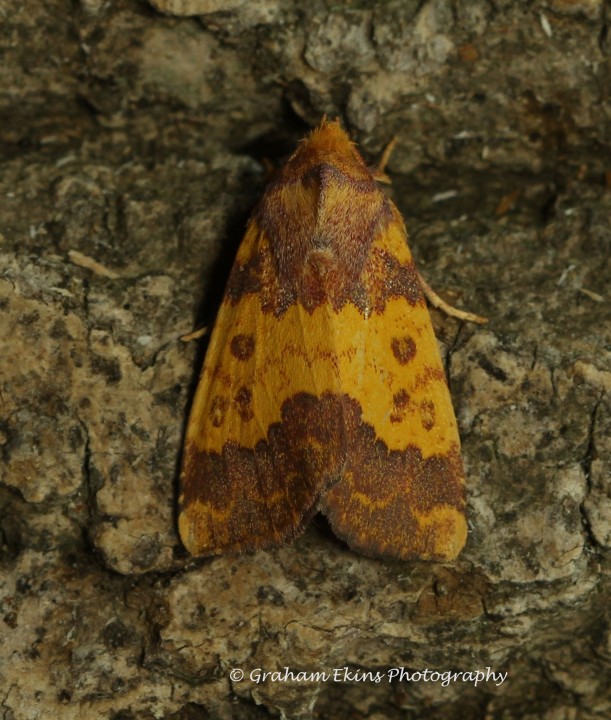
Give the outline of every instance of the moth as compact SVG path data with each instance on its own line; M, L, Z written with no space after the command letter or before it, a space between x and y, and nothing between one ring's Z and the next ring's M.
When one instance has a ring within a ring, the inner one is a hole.
M369 168L338 122L325 120L301 143L268 188L250 220L233 266L211 338L188 422L181 469L178 526L183 544L192 555L239 553L280 546L299 536L317 511L325 515L334 533L353 549L368 556L445 561L456 558L466 541L465 489L458 431L447 383L420 280L409 249L404 223L395 205L379 188L383 173Z

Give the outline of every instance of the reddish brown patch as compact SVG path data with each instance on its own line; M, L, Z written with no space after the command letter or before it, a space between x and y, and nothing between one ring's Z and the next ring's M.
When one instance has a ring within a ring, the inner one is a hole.
M241 361L247 361L253 354L255 346L255 340L252 334L237 334L231 339L230 346L230 351L235 358Z
M299 534L320 505L337 535L365 554L404 557L432 556L433 538L421 537L419 525L414 512L426 513L437 505L449 505L463 512L464 496L460 458L457 447L447 454L423 459L420 449L411 445L402 451L391 451L376 434L374 428L362 421L360 403L348 397L326 393L320 398L301 393L284 402L281 411L282 421L269 427L268 435L251 450L230 442L226 444L221 454L203 452L192 446L186 447L182 481L182 508L198 500L222 511L231 504L231 513L219 535L229 538L225 545L209 549L211 554L225 550L244 551L280 545ZM393 532L414 537L413 547L393 547ZM357 498L367 497L367 504ZM377 507L369 503L382 503Z
M247 235L252 241L251 255L244 263L234 265L228 284L227 298L235 304L245 294L259 294L263 311L281 317L292 303L298 302L309 312L328 302L338 312L348 303L354 304L363 314L382 313L389 298L405 297L411 306L423 300L416 271L412 262L402 264L389 252L373 246L377 238L386 231L390 221L403 227L399 212L379 189L373 175L341 129L327 129L301 145L265 193L252 219Z
M254 251L246 263L240 264L236 261L229 277L226 289L226 297L230 300L236 302L244 295L253 294L258 294L263 289L264 266L266 259L265 253Z
M234 399L241 419L245 421L249 421L255 416L252 407L252 391L243 385L236 394Z
M269 187L263 198L257 221L268 237L280 287L291 288L298 300L310 312L327 300L337 311L353 299L353 293L358 284L374 238L385 227L391 216L389 203L377 187L375 181L361 160L359 165L339 168L328 160L308 154L302 158L299 153L288 163L276 183ZM312 205L306 212L294 212L294 198L301 194L310 196Z
M376 248L369 257L365 269L365 274L370 297L374 300L372 309L379 313L383 313L387 301L392 298L404 297L410 305L414 306L418 303L424 303L424 299L422 294L417 272L413 261L401 265L394 256L382 249Z
M446 384L446 380L444 372L441 367L430 366L426 366L421 374L417 379L415 385L416 388L420 388L425 387L431 383L441 381Z
M405 336L401 337L396 337L391 340L391 349L398 362L402 365L407 365L415 357L417 350L416 342L409 336Z
M406 411L410 404L410 396L407 390L403 389L393 395L393 410L390 416L391 423L398 423L403 421Z
M213 426L218 428L223 424L227 410L229 406L229 400L225 397L217 395L212 401L209 411L210 420Z
M409 406L410 400L410 395L407 390L403 389L393 395L393 402L394 406L398 409L405 409Z
M435 408L434 403L428 400L423 400L420 404L420 415L422 427L429 432L435 425L436 421Z
M436 527L423 530L417 518L417 513L427 513L437 507L449 506L464 514L465 501L461 459L458 445L445 454L424 458L419 448L411 445L402 451L391 451L375 434L374 429L360 421L346 431L349 440L347 465L341 481L335 484L322 498L321 509L327 517L335 534L346 541L352 548L367 555L397 557L404 559L445 559L437 554L439 534L453 529ZM349 416L356 421L356 412Z
M224 550L245 551L279 545L299 535L316 511L320 495L339 478L345 463L346 448L343 436L343 404L337 397L326 395L319 399L301 392L282 405L282 421L270 426L266 440L259 441L254 449L247 449L229 441L224 447L222 453L202 452L193 445L186 447L182 477L182 509L198 500L222 511L231 504L231 513L219 535L230 538L226 546L210 549L210 554Z

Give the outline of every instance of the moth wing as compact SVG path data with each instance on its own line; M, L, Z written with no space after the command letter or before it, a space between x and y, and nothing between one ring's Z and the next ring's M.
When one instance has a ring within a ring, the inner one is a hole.
M346 334L357 351L341 368L340 384L345 397L346 464L341 480L328 490L321 501L321 509L327 517L334 532L354 549L371 556L390 556L405 559L451 560L457 556L466 540L464 483L458 431L442 363L427 307L419 286L403 223L397 210L393 207L394 220L376 236L362 276L362 283L372 311L366 319L356 317L352 325L345 311L335 318L338 335Z
M281 545L300 534L316 510L321 495L339 476L346 459L341 404L333 391L321 398L322 392L339 388L339 375L331 354L330 309L323 304L314 318L290 297L290 290L280 286L266 233L252 220L239 250L215 324L189 418L183 454L178 526L182 541L193 556L248 551Z

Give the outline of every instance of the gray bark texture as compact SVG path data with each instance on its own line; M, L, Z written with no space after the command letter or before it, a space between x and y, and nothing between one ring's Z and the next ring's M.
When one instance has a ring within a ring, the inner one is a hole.
M586 720L611 717L609 558L611 542L611 322L611 141L609 0L347 0L338 2L285 0L1 0L0 22L0 716L5 720L88 719L420 718ZM206 341L182 343L179 336L212 321L246 220L265 184L267 160L276 164L323 115L338 116L372 164L393 135L399 139L388 169L392 195L405 216L419 270L442 297L490 319L481 327L431 312L444 354L461 433L468 484L469 540L458 561L445 565L380 561L361 557L336 540L318 518L297 542L272 552L199 560L189 559L177 538L175 508L181 440Z

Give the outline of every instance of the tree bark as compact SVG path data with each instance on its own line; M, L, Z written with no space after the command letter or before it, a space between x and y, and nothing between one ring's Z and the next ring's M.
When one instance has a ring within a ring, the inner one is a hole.
M2 58L0 70L0 338L0 604L3 627L0 646L0 705L6 718L426 718L601 718L610 716L609 551L611 544L611 363L608 301L611 273L608 2L602 0L362 2L351 3L187 0L39 2L0 3ZM419 271L443 298L490 319L483 328L432 311L460 427L468 486L469 540L458 561L444 565L379 561L359 556L335 539L319 517L293 545L254 555L198 560L188 558L176 535L175 508L181 439L205 343L182 343L179 336L212 321L247 218L266 182L265 163L277 163L324 114L339 117L372 165L393 135L399 139L388 169L393 197L405 215Z

